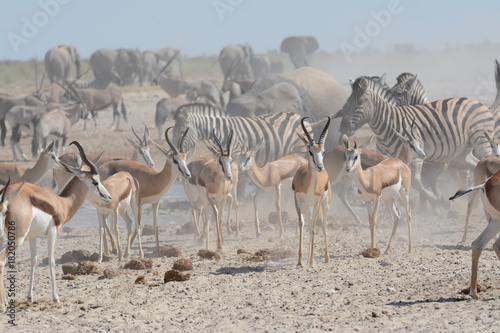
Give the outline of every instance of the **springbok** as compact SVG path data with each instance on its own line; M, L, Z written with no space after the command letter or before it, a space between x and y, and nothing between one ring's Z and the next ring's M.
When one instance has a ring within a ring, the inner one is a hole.
M49 155L54 145L54 142L52 142L44 149L38 158L34 166L30 169L26 169L21 166L17 164L0 163L0 184L5 185L9 179L13 182L18 182L23 181L35 184L41 179L49 168L51 164L51 160L49 159Z
M59 165L76 176L70 182L63 190L59 197L52 189L25 183L17 196L9 202L4 222L3 233L9 232L9 241L13 237L15 244L15 248L19 247L25 239L29 240L31 255L31 267L28 299L33 299L33 290L34 276L37 259L37 236L47 236L50 276L52 284L52 297L55 302L59 302L56 288L54 250L59 229L72 218L84 202L87 192L91 192L104 203L110 202L112 198L101 183L97 168L83 153L82 158L88 170L82 170L68 166L58 161ZM0 260L1 274L0 293L3 308L5 309L5 290L3 282L3 269L6 259L6 248L5 243L1 248ZM18 189L19 185L14 184L9 187L7 194ZM77 141L70 143L81 147Z
M484 230L472 244L472 258L471 279L469 291L469 295L475 299L479 299L477 288L477 279L479 258L484 248L489 241L494 238L496 234L500 232L500 172L497 172L486 181L479 185L474 186L466 190L460 190L449 200L453 200L469 192L474 191L481 193L481 196L484 208L485 215L487 216L488 224ZM500 259L500 237L498 237L494 243L493 248L498 258Z
M347 174L355 183L367 206L371 236L371 247L375 249L375 230L376 218L380 200L384 200L391 215L395 220L391 236L385 253L388 253L392 248L392 244L401 216L395 205L395 199L398 199L405 209L407 215L408 231L408 240L409 242L408 251L412 252L411 223L411 212L409 202L409 194L411 183L411 170L404 162L397 158L390 158L364 170L361 166L362 160L361 155L363 150L363 146L357 147L356 141L353 148L349 148L349 140L345 134L342 139L346 149L345 154L345 169Z
M227 197L231 190L231 182L233 178L232 169L231 145L233 136L233 131L231 127L225 150L223 147L214 127L213 134L216 143L220 150L220 154L204 163L199 172L197 179L197 185L205 189L205 197L212 208L216 225L217 239L217 250L222 249L223 236L222 235L222 217ZM205 226L206 244L207 250L209 246L209 223L207 222ZM203 194L199 197L203 198Z
M257 206L259 195L263 192L269 192L274 190L276 194L276 208L280 225L280 237L284 236L284 229L281 214L281 199L282 185L285 180L291 180L299 168L303 165L307 164L307 160L303 157L295 154L286 156L272 162L267 163L263 167L259 167L255 161L255 155L264 143L262 139L253 149L245 145L240 154L241 158L240 167L240 172L247 172L253 183L257 186L257 190L254 196L255 227L257 238L261 233L259 225L258 210Z
M304 224L305 226L304 215L311 228L311 244L309 262L309 266L312 267L314 263L314 236L318 215L321 215L321 221L325 243L325 263L329 262L329 258L327 234L327 214L329 207L331 196L331 189L327 171L324 166L323 160L323 156L325 152L324 142L330 123L330 116L327 122L321 133L317 143L316 143L307 130L304 121L307 117L301 118L301 126L304 133L296 132L301 140L306 144L309 156L308 163L300 167L294 175L292 183L292 188L294 192L295 204L299 222L299 239L298 266L302 266ZM313 208L314 220L311 218L310 209L311 205Z
M495 156L489 156L479 161L474 170L474 186L480 185L484 182L490 177L497 172L500 171L500 149L498 143L498 139L491 138L488 132L484 131L485 136L489 141ZM467 239L468 226L470 219L471 214L475 206L480 195L480 191L474 191L467 205L466 219L464 229L463 235L461 243L465 243Z
M169 127L165 132L165 138L171 150L165 149L160 145L152 141L157 148L167 157L163 169L160 171L151 166L147 166L138 162L127 159L115 159L107 162L99 167L99 173L104 180L112 175L120 171L127 171L140 183L139 196L139 204L140 204L138 221L141 221L141 212L143 204L152 204L153 220L155 230L156 242L156 254L160 251L158 231L158 210L159 202L162 197L170 188L177 176L189 179L191 174L186 165L186 152L184 142L189 129L185 131L178 141L178 148L169 140L168 133L173 127ZM133 241L137 233L135 231L131 241Z
M335 147L332 151L327 152L324 157L324 164L329 176L332 187L338 184L338 191L336 191L341 201L358 223L361 224L361 220L351 207L347 200L347 193L353 181L347 175L345 171L345 153L346 149L345 145L340 145ZM416 158L425 159L426 155L424 151L424 144L419 134L414 132L414 122L412 122L409 131L404 120L403 133L399 133L396 129L392 128L397 137L401 140L403 144L398 156L396 156L408 165ZM366 169L375 165L391 157L368 149L362 149L362 168ZM373 136L362 146L365 147L372 142ZM418 186L423 182L412 182Z

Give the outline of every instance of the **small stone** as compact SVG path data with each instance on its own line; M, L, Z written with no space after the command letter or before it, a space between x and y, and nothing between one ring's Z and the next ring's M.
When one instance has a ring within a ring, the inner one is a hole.
M78 263L74 262L70 262L62 265L63 274L68 275L68 274L72 275L77 274Z
M106 278L111 279L119 275L120 275L120 271L118 269L106 268L103 272L103 276Z
M159 252L160 256L171 257L178 257L182 256L182 252L180 249L167 245L165 245L160 247L160 251Z
M191 274L182 272L177 270L170 270L166 272L164 276L164 281L165 283L173 281L186 281L190 279L191 278Z
M68 275L63 275L62 278L64 280L75 280L76 278L75 276L71 274L66 274Z
M193 265L190 259L179 259L175 261L172 268L175 270L184 271L193 270Z
M155 235L155 229L153 225L144 225L142 229L142 231L141 235L146 236Z
M217 252L203 249L198 251L198 256L205 259L211 259L220 260L221 258L219 254Z
M134 283L137 284L145 284L145 278L144 276L140 276L138 277L137 277Z
M90 261L83 261L78 264L77 270L76 274L82 275L95 274L100 274L99 270L98 269L94 263Z
M135 259L132 259L123 266L123 268L127 269L140 270L148 269L152 268L152 260L148 258L139 258Z
M240 254L249 254L249 251L248 251L244 249L238 249L237 252L238 256Z
M376 258L380 256L380 250L377 248L369 248L362 251L362 255L366 258Z

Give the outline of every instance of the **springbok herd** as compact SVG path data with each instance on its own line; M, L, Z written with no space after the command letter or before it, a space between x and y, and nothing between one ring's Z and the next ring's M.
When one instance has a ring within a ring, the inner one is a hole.
M168 114L174 124L161 133L164 137L161 144L150 139L148 126L131 128L135 139L126 138L133 147L132 158L110 158L102 153L89 152L90 142L72 141L69 145L79 152L64 153L66 139L71 137L70 129L80 120L94 119L94 132L97 125L95 111L104 107L90 106L95 103L113 107L113 129L117 129L120 117L119 106L127 119L123 96L116 88L108 95L85 96L84 91L68 83L51 84L51 96L57 93L66 104L30 103L41 95L19 96L0 94L0 105L3 109L2 144L8 126L11 131L11 145L14 161L18 159L16 152L27 159L19 144L22 128L33 130L32 154L37 160L29 170L12 163L0 163L0 182L5 186L1 192L0 208L4 226L0 231L0 295L2 309L6 310L7 298L3 283L6 261L27 238L31 252L31 266L28 299L32 299L37 255L36 240L38 236L47 236L53 301L59 302L56 286L54 249L61 227L71 220L87 199L96 208L99 228L99 263L108 251L106 237L110 237L119 261L130 256L132 245L137 238L139 257L144 257L141 241L142 206L151 203L157 254L160 250L158 209L160 201L176 180L181 181L191 206L197 238L209 249L211 220L215 220L216 248L223 249L223 218L226 209L228 228L234 209L236 237L240 237L238 186L250 180L255 186L252 194L256 238L261 235L259 216L259 197L264 192L275 192L280 238L286 232L281 218L282 190L292 190L298 221L298 265L302 267L304 227L309 226L311 235L309 267L313 267L316 224L321 225L325 240L325 263L330 261L327 237L327 219L332 193L336 193L354 218L361 222L349 203L348 192L353 183L367 208L372 248L376 248L375 230L380 202L384 202L387 211L394 224L385 254L391 254L398 223L405 214L408 228L408 252L413 252L410 195L411 184L419 192L421 206L430 201L433 210L444 209L446 201L436 188L437 176L444 170L460 182L452 200L472 191L467 208L466 224L462 242L466 241L469 218L477 199L482 198L487 226L472 244L472 267L470 295L478 300L477 284L478 262L482 250L500 231L500 161L498 145L498 106L488 107L468 98L453 98L432 102L426 101L425 93L416 76L399 77L397 86L389 89L383 77L361 77L351 82L352 92L341 110L332 110L331 115L320 119L307 113L295 119L291 130L277 124L289 124L294 115L280 114L280 118L256 116L263 125L277 131L272 138L259 137L260 128L251 139L242 128L254 126L253 120L231 120L231 115L224 115L224 107L207 100L203 110L186 100L177 98ZM374 133L368 142L357 142L352 136L363 124L368 124ZM157 169L150 154L151 143L165 156L164 165ZM127 228L126 246L122 254L118 224L119 215L125 221ZM282 147L293 141L293 153L271 155L273 145ZM48 170L53 174L54 188L36 186ZM341 142L329 146L329 135L340 134ZM492 245L500 260L500 237ZM375 137L378 152L366 149ZM200 154L196 147L208 147L207 154ZM62 138L62 143L50 142L53 137ZM497 62L497 85L500 89L499 71ZM427 164L436 172L424 172ZM112 233L106 219L111 215ZM469 174L473 175L473 187L468 182ZM291 187L282 187L285 181L291 181Z

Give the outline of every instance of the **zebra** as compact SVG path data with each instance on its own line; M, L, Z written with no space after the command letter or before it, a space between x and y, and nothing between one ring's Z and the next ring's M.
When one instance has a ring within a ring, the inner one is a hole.
M123 84L121 78L113 66L97 76L94 80L82 82L83 81L75 81L70 84L76 88L91 88L99 90L103 90L107 88L111 82L121 85Z
M222 131L222 136L227 136L231 127L239 145L256 146L262 138L264 145L256 155L256 162L260 166L290 154L306 154L305 147L295 131L301 127L301 116L291 112L283 112L253 117L225 117L223 111L217 109L210 105L189 104L180 107L176 113L175 124L173 129L174 137L178 137L188 128L190 129L186 137L186 144L193 146L199 140L209 140L214 127ZM321 130L324 125L325 121L319 121L308 126L309 131Z
M494 126L493 116L489 108L478 102L468 98L460 97L445 99L422 105L402 106L395 106L388 103L381 97L370 90L368 80L362 77L354 82L352 92L342 110L337 113L334 117L342 117L340 132L350 135L367 122L377 137L377 150L383 154L392 155L400 151L402 145L394 133L392 127L399 131L403 128L403 119L406 115L415 120L415 125L425 145L426 161L432 162L449 163L461 171L461 181L468 181L468 171L473 169L477 162L477 158L482 158L491 155L491 147L483 132L484 129L491 132ZM417 189L431 200L436 201L436 197L428 191L423 191L423 185L419 183ZM421 170L415 169L416 178L420 179Z
M417 78L418 74L414 75L410 73L401 73L397 78L397 82L394 86L390 88L387 94L396 100L396 106L411 105L420 105L429 103L427 96L423 87L421 83Z

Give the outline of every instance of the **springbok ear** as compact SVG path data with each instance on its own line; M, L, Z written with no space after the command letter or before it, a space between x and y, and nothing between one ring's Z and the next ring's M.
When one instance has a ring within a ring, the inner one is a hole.
M128 137L126 137L126 138L133 147L135 148L137 145L133 140Z
M342 141L344 145L347 148L345 149L349 149L349 139L347 135L345 134L343 134L342 139Z
M298 131L297 130L297 134L300 139L307 145L309 145L309 141L305 136L305 135Z
M344 116L343 111L344 110L338 110L340 111L336 112L332 118L334 119L338 118L342 118Z
M10 202L21 190L25 184L25 182L22 182L20 186L19 186L15 189L6 194L5 197L4 201Z

